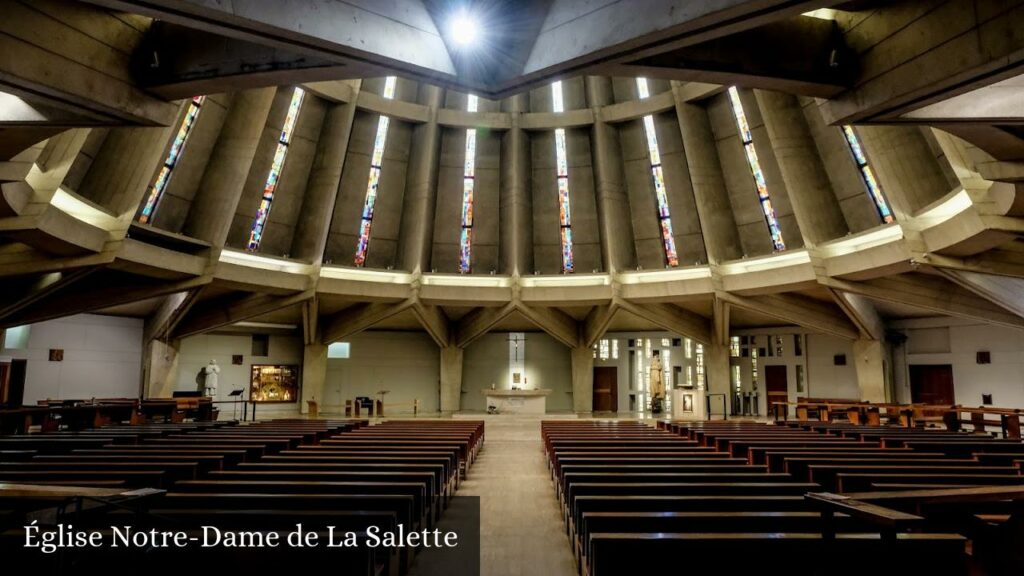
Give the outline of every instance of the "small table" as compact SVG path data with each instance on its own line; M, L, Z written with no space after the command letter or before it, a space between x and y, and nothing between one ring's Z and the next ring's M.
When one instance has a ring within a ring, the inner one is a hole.
M510 389L492 390L486 389L481 392L486 396L487 406L495 406L500 413L515 414L544 414L546 410L546 397L551 394L552 390L548 389L516 390Z

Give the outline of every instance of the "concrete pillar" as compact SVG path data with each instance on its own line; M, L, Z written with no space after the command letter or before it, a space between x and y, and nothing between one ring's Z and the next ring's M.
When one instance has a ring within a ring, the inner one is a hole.
M593 378L594 360L592 347L578 346L571 349L571 364L573 392L573 408L578 416L591 416L593 409Z
M302 372L302 385L300 412L304 414L308 413L307 401L312 400L318 402L321 413L325 410L324 402L327 372L327 359L328 345L320 343L314 343L304 345Z
M860 398L862 400L878 403L887 401L884 362L885 349L882 341L870 339L857 339L853 345L854 362Z
M440 348L440 412L447 417L461 409L461 398L463 371L463 364L464 350L456 346L449 346Z
M722 174L714 136L706 110L702 107L685 101L679 83L673 82L675 105L696 202L698 216L709 262L713 264L741 258L743 251L728 194Z
M705 346L705 373L707 394L726 394L726 412L731 409L731 384L730 353L729 346L712 342ZM712 408L718 410L719 400L715 398Z
M180 340L171 340L166 342L161 340L151 340L144 350L143 385L144 398L169 398L176 388L180 373L179 362Z
M276 91L275 87L268 87L236 93L191 207L184 229L186 235L210 242L215 246L223 246L249 173L259 140Z
M594 112L595 119L592 129L591 149L593 157L597 213L602 255L606 271L613 273L637 268L637 260L629 201L626 189L621 146L617 128L601 120L601 108L614 103L610 77L586 76L585 81L588 102Z
M797 221L806 245L814 245L845 236L849 230L825 169L796 96L771 91L755 90L755 94Z
M437 121L437 113L443 102L443 89L436 86L420 84L420 103L429 107L430 118L427 122L416 126L413 131L403 204L397 262L398 268L410 271L429 271L435 213L439 158L441 142L441 129Z
M290 253L294 258L318 263L322 262L327 235L339 189L340 180L356 110L355 102L343 104L334 104L327 111L300 212L303 216L298 222Z
M504 111L511 115L512 126L502 137L500 164L499 235L499 247L500 273L529 275L533 269L532 229L531 159L529 135L519 126L519 114L528 111L528 95L524 93L511 96L503 102Z

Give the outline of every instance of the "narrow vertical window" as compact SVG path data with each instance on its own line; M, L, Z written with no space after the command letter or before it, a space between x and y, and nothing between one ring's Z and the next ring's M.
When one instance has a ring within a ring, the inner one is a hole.
M154 216L160 200L189 136L204 102L206 96L196 96L189 101L188 108L176 134L174 140L155 181L150 190L141 213L138 219L139 223L149 223Z
M468 128L466 133L462 209L461 220L460 249L460 258L459 271L464 274L471 272L471 260L473 221L473 211L475 176L476 128ZM477 112L478 104L478 96L470 94L467 100L467 111L472 112Z
M560 128L555 130L556 160L560 232L563 272L570 273L574 271L570 202L565 130ZM553 111L559 113L564 111L564 106L561 81L557 81L552 84Z
M769 194L752 139L752 135L737 88L733 86L728 91L734 115L738 126L740 138L757 188L758 196L765 219L771 235L773 246L776 251L785 250L785 245L782 235L770 198Z
M380 115L375 138L368 183L360 225L357 246L354 259L355 266L361 267L365 265L376 199L381 173L383 155L390 121L388 116ZM387 76L385 82L383 97L391 100L394 96L396 82L396 76Z
M258 250L266 224L287 155L294 128L304 97L304 90L295 87L278 142L269 174L267 178L261 200L251 231L250 237L247 248L252 251Z
M880 186L875 177L852 126L844 125L842 129L845 138L863 179L870 197L883 223L893 223L894 218Z
M696 363L696 383L698 389L704 389L706 386L705 371L705 360L703 343L696 343L696 358L695 356Z
M669 206L660 156L660 151L653 116L648 115L643 117L643 123L645 131L657 206L657 214L665 251L666 264L671 267L676 267L679 263L674 238ZM637 78L638 93L641 99L649 98L649 89L645 78Z

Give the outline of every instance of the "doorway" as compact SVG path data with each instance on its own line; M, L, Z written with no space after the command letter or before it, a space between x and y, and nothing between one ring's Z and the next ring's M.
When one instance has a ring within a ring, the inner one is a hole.
M594 367L593 406L593 412L618 412L618 392L617 381L618 367Z
M20 360L14 360L9 364L0 364L0 407L7 408L17 408L22 406L23 402L27 361L22 359Z
M766 401L766 413L770 415L774 414L775 407L774 402L788 402L788 381L787 366L783 365L764 365Z
M943 405L955 405L955 396L952 365L910 365L909 369L911 389L911 399L913 403L919 403Z

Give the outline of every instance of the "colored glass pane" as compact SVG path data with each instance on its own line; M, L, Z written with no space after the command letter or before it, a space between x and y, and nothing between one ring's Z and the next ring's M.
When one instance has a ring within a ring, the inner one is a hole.
M467 129L466 133L465 156L464 176L471 177L475 175L476 132L476 129Z
M362 218L367 219L373 219L374 209L378 189L381 171L379 167L371 167L364 204L364 209L362 214Z
M564 129L556 129L555 133L556 149L556 176L568 176L567 163L566 138Z
M188 107L162 166L147 196L139 217L139 223L148 223L152 219L159 201L168 183L172 172L183 150L188 137L195 123L206 96L195 96L189 102Z
M572 245L572 231L570 227L563 227L561 231L562 257L562 267L565 272L574 272L574 267Z
M460 273L469 273L471 270L471 256L472 234L472 228L462 228L460 236L460 260L459 269Z
M371 166L378 167L382 165L383 155L385 147L389 124L389 119L386 115L379 118L377 131L375 137L373 153L371 160Z
M842 129L857 163L861 166L866 165L868 162L857 137L854 132L852 126L846 125L842 127Z
M655 125L652 114L643 118L643 124L648 147L652 178L654 185L659 224L661 228L666 257L666 265L673 267L678 266L678 260L672 228L669 205L665 183ZM641 83L638 78L638 87L642 87L641 94L645 94L646 82Z
M464 178L463 195L462 224L463 227L473 227L473 205L474 179L470 177Z
M568 181L568 177L560 177L557 179L558 193L560 225L566 227L571 226L571 218L570 203Z
M364 266L367 253L372 221L368 219L363 219L360 225L359 234L354 262L356 266Z
M730 87L728 92L734 115L736 119L741 139L745 143L752 141L752 137L742 104L738 90L734 87Z

